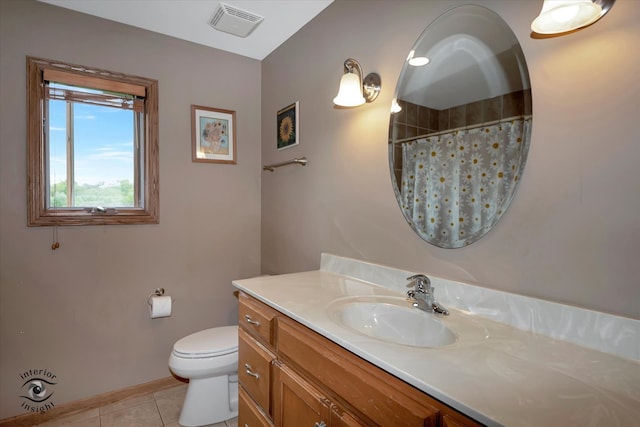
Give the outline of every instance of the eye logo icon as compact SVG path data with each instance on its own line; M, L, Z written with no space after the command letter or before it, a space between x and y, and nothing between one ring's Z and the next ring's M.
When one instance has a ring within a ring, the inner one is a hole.
M52 386L56 384L40 378L35 378L29 380L23 384L23 389L27 388L26 389L26 395L20 396L31 401L37 403L43 402L47 400L52 396L53 392L49 392L46 385Z
M42 413L54 407L52 399L54 386L58 383L54 382L56 375L45 369L34 370L26 371L20 375L21 379L25 380L22 385L20 398L24 399L20 406L30 412L38 412Z

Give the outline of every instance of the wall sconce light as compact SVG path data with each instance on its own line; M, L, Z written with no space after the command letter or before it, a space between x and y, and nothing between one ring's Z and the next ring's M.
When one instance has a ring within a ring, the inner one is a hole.
M377 97L381 89L381 77L376 73L370 73L363 80L363 73L360 64L354 59L349 58L344 63L345 74L341 77L339 92L333 101L335 105L343 107L355 107L367 103L373 102Z
M531 27L532 31L539 34L558 34L567 32L591 25L605 15L614 4L616 0L544 0L543 6L539 16L532 22Z

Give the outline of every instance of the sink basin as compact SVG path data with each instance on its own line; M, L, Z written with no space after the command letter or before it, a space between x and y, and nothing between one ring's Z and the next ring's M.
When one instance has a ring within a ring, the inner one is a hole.
M339 325L368 336L385 342L417 347L440 347L452 344L456 341L457 337L435 314L425 312L411 306L406 299L398 297L372 296L360 296L337 299L328 305L327 310L330 319Z

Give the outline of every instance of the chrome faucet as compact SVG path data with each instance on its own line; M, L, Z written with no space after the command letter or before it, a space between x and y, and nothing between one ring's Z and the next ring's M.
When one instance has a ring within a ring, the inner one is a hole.
M433 312L445 315L449 314L448 310L440 305L434 298L434 289L431 284L430 280L425 274L418 274L407 278L411 282L415 282L415 289L407 291L407 296L413 307L415 307L424 311Z

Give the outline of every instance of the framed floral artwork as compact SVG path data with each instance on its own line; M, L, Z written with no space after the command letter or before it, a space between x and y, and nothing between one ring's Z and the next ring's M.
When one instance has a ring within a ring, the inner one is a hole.
M282 109L277 112L277 149L280 150L292 147L299 144L299 103L298 101Z
M192 158L193 162L202 162L236 164L237 145L236 140L235 111L193 105L191 106L192 128Z

